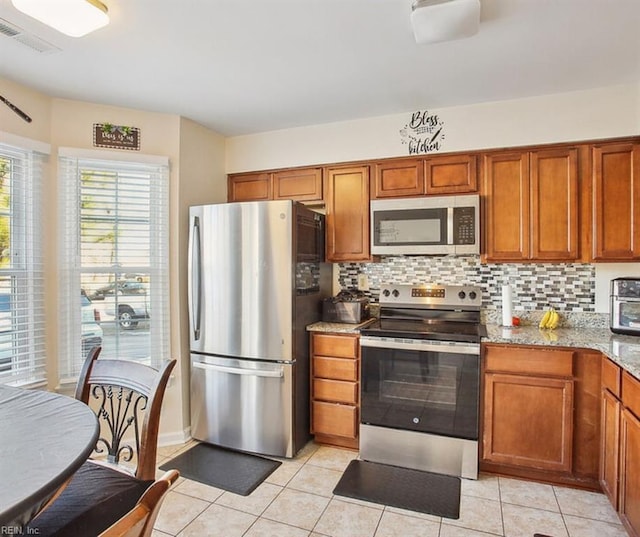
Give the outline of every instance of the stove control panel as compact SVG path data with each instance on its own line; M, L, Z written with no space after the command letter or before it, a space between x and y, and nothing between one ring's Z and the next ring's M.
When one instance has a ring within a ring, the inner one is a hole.
M380 305L395 305L436 306L466 309L479 309L482 304L482 289L476 286L438 285L428 284L422 285L390 284L381 286L380 295Z

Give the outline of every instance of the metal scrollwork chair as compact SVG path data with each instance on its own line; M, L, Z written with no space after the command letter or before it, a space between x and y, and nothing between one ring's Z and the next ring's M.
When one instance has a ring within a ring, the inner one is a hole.
M171 471L155 482L157 445L161 406L170 374L176 363L175 359L167 362L158 370L141 363L123 360L97 359L102 348L96 346L88 354L78 380L75 396L95 410L101 429L94 453L98 459L85 462L58 497L29 524L26 531L36 531L41 536L89 536L106 535L147 536L151 534L152 526L165 493L178 476L177 472ZM135 464L135 468L122 467L121 463ZM132 522L132 528L122 532Z

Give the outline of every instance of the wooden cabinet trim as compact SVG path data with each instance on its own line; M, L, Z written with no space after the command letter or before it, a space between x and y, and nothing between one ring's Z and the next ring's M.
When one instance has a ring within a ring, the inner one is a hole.
M527 347L517 347L508 345L500 346L486 345L485 368L487 372L501 372L544 376L573 377L573 363L574 351L570 350Z
M623 371L622 376L622 385L621 389L623 405L632 412L640 419L640 382L629 373L627 371Z
M312 334L312 354L317 355L356 359L359 355L359 340L358 336L350 335L322 334Z
M622 371L620 367L608 358L604 357L602 361L602 386L607 389L614 395L620 399L621 394L621 373Z

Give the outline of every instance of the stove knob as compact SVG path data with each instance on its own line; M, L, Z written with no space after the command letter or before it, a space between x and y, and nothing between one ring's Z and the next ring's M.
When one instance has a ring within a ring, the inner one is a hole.
M392 291L392 295L396 298L398 298L400 294L398 290L396 289L395 289Z
M461 299L465 299L466 295L467 294L463 291L461 291L458 293L458 297Z
M469 294L469 298L472 300L475 300L477 296L477 295L475 291L471 291Z
M384 295L382 296L388 297L390 295L390 291L387 289L385 289L382 294Z

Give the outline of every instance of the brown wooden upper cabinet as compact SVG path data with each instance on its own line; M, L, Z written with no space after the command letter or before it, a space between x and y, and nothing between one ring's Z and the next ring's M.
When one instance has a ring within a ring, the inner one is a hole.
M326 168L326 255L327 261L333 262L354 261L365 261L370 259L369 224L369 166L348 166Z
M277 200L288 199L306 202L323 201L323 171L321 167L291 169L272 172L237 174L230 174L228 180L228 202L239 201Z
M462 155L440 156L425 159L425 176L426 194L430 195L447 194L474 193L478 191L477 176L477 168L476 163L477 159L475 155L461 154Z
M574 147L565 148L543 149L535 151L491 153L484 156L483 167L485 204L485 249L487 261L568 261L579 259L578 149Z
M421 159L401 159L376 162L372 184L371 198L376 199L394 197L413 197L425 195L431 195L465 193L478 192L476 155L460 154L462 155L437 156Z
M299 201L320 201L323 199L322 182L322 168L306 168L281 171L273 173L273 199L291 199Z
M243 201L256 201L272 199L272 181L271 174L267 173L249 173L245 174L233 174L228 176L228 202Z
M592 146L593 212L593 259L598 261L602 260L623 261L640 259L640 143L612 143Z
M392 197L403 197L420 196L425 193L424 170L424 165L422 159L400 159L388 161L375 163L375 172L372 184L372 191L371 195L372 199L376 199Z

